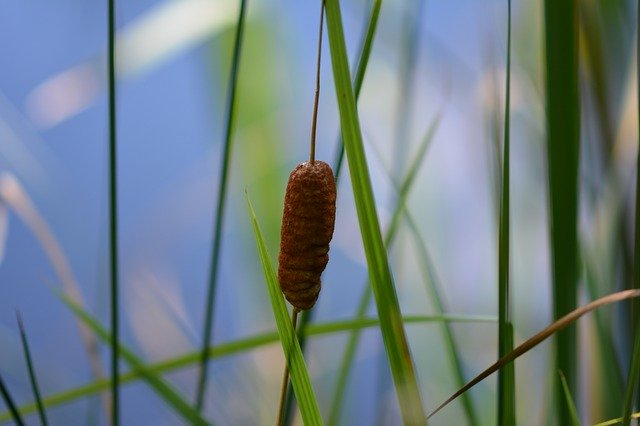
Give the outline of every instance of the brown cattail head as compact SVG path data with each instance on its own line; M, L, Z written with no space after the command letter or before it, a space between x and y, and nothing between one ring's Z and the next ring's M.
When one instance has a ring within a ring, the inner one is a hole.
M327 163L320 161L299 163L290 175L285 196L281 235L278 275L280 286L287 300L298 310L309 310L315 303L321 288L321 275L328 262L329 243L333 235L335 219L336 187L332 169Z

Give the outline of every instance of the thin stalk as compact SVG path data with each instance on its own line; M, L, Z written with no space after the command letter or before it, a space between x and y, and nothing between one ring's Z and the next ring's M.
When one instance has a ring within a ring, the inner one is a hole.
M511 327L510 296L510 77L511 55L511 0L507 0L507 42L505 108L503 162L500 210L499 233L498 298L498 355L502 357L513 350L513 343ZM515 373L513 364L509 364L498 371L498 399L497 416L499 425L515 425Z
M640 375L640 314L637 301L632 301L631 309L632 315L632 331L635 327L635 340L633 352L630 365L623 409L623 424L629 424L633 407L634 394ZM633 285L635 289L640 289L640 135L639 137L637 162L636 167L636 195L635 218L635 236ZM636 55L637 81L640 82L640 57L640 32L640 26L638 26L636 37ZM637 24L640 25L640 2L638 2L637 20ZM640 108L640 84L638 83L637 101ZM638 123L640 123L640 109L638 111Z
M116 114L116 88L115 47L115 0L108 0L108 87L109 153L109 201L110 267L110 298L111 338L110 346L111 350L112 406L112 425L117 426L119 422L119 413L120 409L119 400L119 317L119 305L118 292L119 288L118 277L118 217L117 194L117 137Z
M38 385L35 374L31 355L29 347L23 322L19 312L16 312L17 320L24 354L29 374L30 382L37 406L40 419L42 425L47 426L48 424Z
M322 40L324 13L324 0L321 0L321 4L318 40L316 72L316 81L313 112L312 123L309 162L314 163L315 161L316 137L317 122L320 88L320 72L321 62Z
M289 371L288 364L286 361L283 376L280 399L278 415L278 419L276 425L279 426L284 424L285 416L285 405L287 398L287 393L289 382ZM297 322L299 310L293 307L292 318L291 320L294 333L296 332Z
M212 340L215 299L217 290L218 274L222 234L224 219L229 170L233 143L233 132L235 120L235 104L245 20L247 0L241 0L238 20L235 37L227 101L226 120L224 141L223 160L220 173L215 225L212 250L205 310L205 315L198 380L196 395L196 410L201 411L203 406L207 387L208 359L207 352Z

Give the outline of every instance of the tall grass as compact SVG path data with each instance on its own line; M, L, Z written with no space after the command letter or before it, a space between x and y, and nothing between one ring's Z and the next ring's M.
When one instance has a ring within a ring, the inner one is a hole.
M186 424L209 425L206 408L210 362L235 355L251 354L270 345L280 345L291 374L290 402L296 396L304 424L323 424L322 414L331 425L340 424L347 402L347 383L353 374L360 332L367 327L381 330L387 357L385 367L390 368L403 423L425 425L428 419L420 389L435 385L432 371L422 370L419 382L405 330L410 325L436 324L444 336L445 361L451 366L458 391L435 411L460 397L461 409L469 425L480 423L468 389L497 372L496 417L498 425L516 425L515 359L553 336L555 365L551 370L555 391L551 419L559 424L578 424L580 411L573 400L581 401L578 377L580 363L589 358L579 354L575 321L582 315L600 307L640 296L640 169L635 174L634 257L628 257L625 211L623 193L614 195L613 228L622 235L608 236L607 262L615 263L606 274L599 273L598 247L578 238L580 163L580 83L596 85L591 101L600 121L600 152L588 154L605 163L605 173L584 171L593 199L598 198L598 177L614 181L616 135L625 129L617 129L608 87L605 46L593 28L599 18L591 6L579 21L579 0L548 0L544 2L546 134L553 310L554 323L520 345L515 345L511 287L512 181L511 135L512 1L507 0L507 40L504 123L499 197L498 262L498 318L448 314L439 290L442 285L416 218L406 203L441 116L437 116L410 161L396 163L404 180L389 179L397 196L390 223L383 240L357 107L380 16L382 0L371 0L356 69L350 73L339 0L325 0L332 67L341 131L334 167L338 182L346 153L369 278L354 318L311 325L313 314L303 315L298 337L291 322L255 212L248 202L249 216L277 329L214 344L213 333L220 271L234 139L238 82L248 1L240 0L224 119L225 126L210 257L201 342L192 351L158 362L147 361L124 343L120 331L120 281L118 191L118 150L115 0L107 0L108 188L109 324L105 327L81 301L63 251L18 185L12 187L6 175L0 176L0 197L37 235L39 244L50 258L67 294L60 296L81 325L95 379L87 384L41 396L22 321L19 330L35 402L19 406L0 376L0 394L7 408L0 415L0 420L26 424L22 416L37 412L43 425L48 422L46 410L110 390L112 406L107 418L117 426L122 417L122 386L126 383L141 383ZM629 423L633 415L640 371L640 316L637 301L632 301L631 326L635 339L622 400L625 379L617 342L628 338L600 312L595 313L595 332L603 377L601 405L623 417L600 424ZM414 252L435 315L402 315L387 253L400 227L406 224L414 235ZM498 323L498 360L467 383L460 350L450 323ZM304 345L306 337L334 335L347 332L347 340L329 397L315 393L322 388L312 380L314 371L305 364ZM412 70L417 61L417 37L410 25L401 68L399 120L393 131L401 145L410 134L410 115ZM165 374L189 368L197 369L195 404ZM633 290L597 297L615 288L608 280L629 275L630 260L633 264ZM95 337L110 351L110 379L100 375L101 362ZM579 79L579 39L584 41L590 82ZM577 308L578 284L581 270L585 271L586 294L593 302ZM417 27L425 1L410 4L411 20ZM376 304L377 318L366 317L373 296ZM640 35L636 35L636 61L640 61ZM294 405L290 403L287 423L292 422ZM327 402L327 413L321 413L322 402ZM640 167L640 145L635 166ZM640 111L640 86L636 98Z
M578 2L574 0L561 1L545 0L546 85L547 161L549 191L550 233L552 257L553 307L554 317L558 318L574 309L577 305L578 261L577 239L578 185L580 130L580 118L578 72ZM557 333L555 341L555 366L565 375L570 393L575 396L577 389L577 337L575 325ZM559 424L570 424L571 417L560 391L559 382L555 380L555 401Z
M627 385L624 400L622 422L624 424L629 424L634 404L634 396L636 391L638 392L640 400L640 393L637 389L640 373L640 314L637 301L632 301L631 317L632 325L631 329L635 331L635 341L629 370L627 380ZM635 216L634 249L634 262L633 285L635 289L640 289L640 134L638 137L638 149L636 165L636 194ZM637 87L636 100L638 107L638 124L640 133L640 20L640 3L638 3L637 17L636 21L637 25L636 44L636 77Z

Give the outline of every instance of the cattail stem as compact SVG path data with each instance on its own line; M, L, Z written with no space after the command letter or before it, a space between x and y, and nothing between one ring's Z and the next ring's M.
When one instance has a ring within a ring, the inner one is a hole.
M276 425L279 426L283 424L285 409L285 404L287 393L289 378L289 374L288 361L289 360L285 359L285 366L281 388L280 404L279 405L278 419ZM293 333L295 337L296 331L297 321L299 310L294 307L292 314L292 321Z
M315 155L316 135L317 121L320 87L320 71L321 61L322 39L323 28L324 12L324 0L322 0L321 5L319 29L317 58L316 77L316 83L314 105L311 136L310 151L310 162L315 163Z

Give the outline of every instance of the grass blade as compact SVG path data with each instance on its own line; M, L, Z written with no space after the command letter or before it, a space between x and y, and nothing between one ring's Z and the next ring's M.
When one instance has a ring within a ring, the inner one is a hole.
M48 423L43 404L42 403L41 396L35 374L33 364L29 347L23 322L19 312L16 312L17 320L24 354L26 363L28 368L28 372L32 389L38 410L41 423L44 426L48 425Z
M449 398L432 412L427 416L430 418L455 399L492 374L504 366L505 364L510 363L548 338L561 331L572 324L582 316L591 311L600 307L610 304L633 298L640 297L640 289L627 290L611 294L591 302L572 311L545 328L521 344L508 354L501 358L469 382L462 388L457 391Z
M567 407L571 416L571 424L574 426L580 426L580 423L576 408L575 403L571 394L568 387L564 374L560 371L558 371L561 382L563 393L566 401Z
M210 347L208 353L209 358L216 359L236 355L271 344L280 342L278 332L274 331L252 336ZM301 331L305 336L323 336L355 330L379 327L379 320L375 318L364 318L360 319L331 322L312 325ZM59 406L102 391L109 388L111 382L105 378L87 384L45 397L43 403L45 407ZM491 316L463 315L409 315L402 318L404 324L447 323L451 322L466 323L497 323L497 318ZM155 363L145 365L147 372L158 375L180 369L186 368L198 363L200 358L200 351L198 350ZM142 378L142 374L135 369L120 376L121 383L130 383ZM20 407L19 412L25 414L31 414L37 410L36 404L32 403ZM12 415L8 412L2 412L0 416L0 422L9 420Z
M294 391L299 405L301 414L305 425L323 425L315 395L297 338L292 326L283 296L260 229L253 209L247 194L247 201L251 220L261 261L263 266L271 303L280 338L286 358Z
M574 310L577 305L577 235L578 185L580 122L578 75L578 2L574 0L563 1L545 0L546 78L547 158L548 164L553 280L553 312L556 319ZM571 326L556 335L556 367L565 374L570 392L575 395L577 371L577 341L576 328ZM569 424L571 420L570 414L564 403L558 386L555 387L555 398L559 424Z
M145 381L156 393L160 397L180 415L191 424L198 425L207 425L209 424L179 393L176 389L148 367L147 365L130 350L118 342L114 343L119 346L117 352ZM112 335L100 325L100 323L87 312L64 293L55 292L73 313L104 342L110 345L114 344ZM120 381L120 377L118 377L118 384Z
M382 2L382 0L373 0L365 36L360 53L353 83L356 102L358 101L361 91L371 52L374 38L377 28ZM344 145L342 137L340 136L335 156L334 167L336 186L338 184L344 158Z
M616 418L618 419L614 419L599 423L593 426L608 426L617 424L621 424L624 420L621 418ZM631 415L630 418L636 419L640 419L640 412Z
M424 411L412 359L401 319L400 309L381 234L365 155L348 64L340 8L338 0L326 0L327 25L336 93L339 108L342 133L350 171L355 201L369 272L370 281L375 297L381 324L381 330L394 382L404 424L425 424Z
M511 55L511 0L507 0L507 39L505 115L504 126L503 169L501 175L501 195L498 244L499 242L498 289L498 353L500 358L513 350L513 331L511 321L510 282L510 77ZM514 364L510 363L498 371L498 397L497 416L499 425L515 425L515 373Z
M5 385L1 375L0 376L0 394L3 400L7 406L9 410L10 416L8 419L12 418L18 426L24 426L24 422L19 411L18 410L6 386Z
M205 399L208 367L208 349L211 344L213 325L215 300L217 285L221 242L226 200L227 186L233 141L233 134L235 111L235 103L245 21L247 0L241 0L240 8L236 30L228 93L223 158L220 174L213 242L209 274L209 282L205 304L205 315L203 336L196 397L196 408L201 411Z
M638 384L640 373L640 314L637 301L633 301L631 310L632 314L632 331L635 327L635 341L627 381L623 410L623 424L628 424L630 419L633 408L633 402L635 390ZM636 195L635 218L634 266L633 281L634 288L640 289L640 168L640 138L639 136L638 150L638 154L636 166ZM636 54L640 54L640 34L636 34ZM640 58L636 57L637 78L640 78ZM638 79L637 96L637 102L640 107L640 79ZM640 23L640 2L639 5L637 19L637 23ZM640 123L640 109L638 112L638 123Z
M119 353L119 332L118 261L118 231L117 182L117 135L116 112L115 29L115 0L108 0L108 112L109 134L109 214L110 286L110 307L111 329L111 377L112 411L111 419L114 426L119 425Z
M435 134L440 121L440 115L438 115L431 124L402 183L395 186L399 193L390 224L385 234L384 243L387 250L392 246L399 227L401 217L406 205L409 193ZM360 333L355 330L350 336L345 349L338 374L338 378L333 395L329 425L334 425L338 423L341 415L347 383L359 341ZM365 286L354 318L360 319L364 317L370 304L372 294L370 286Z

